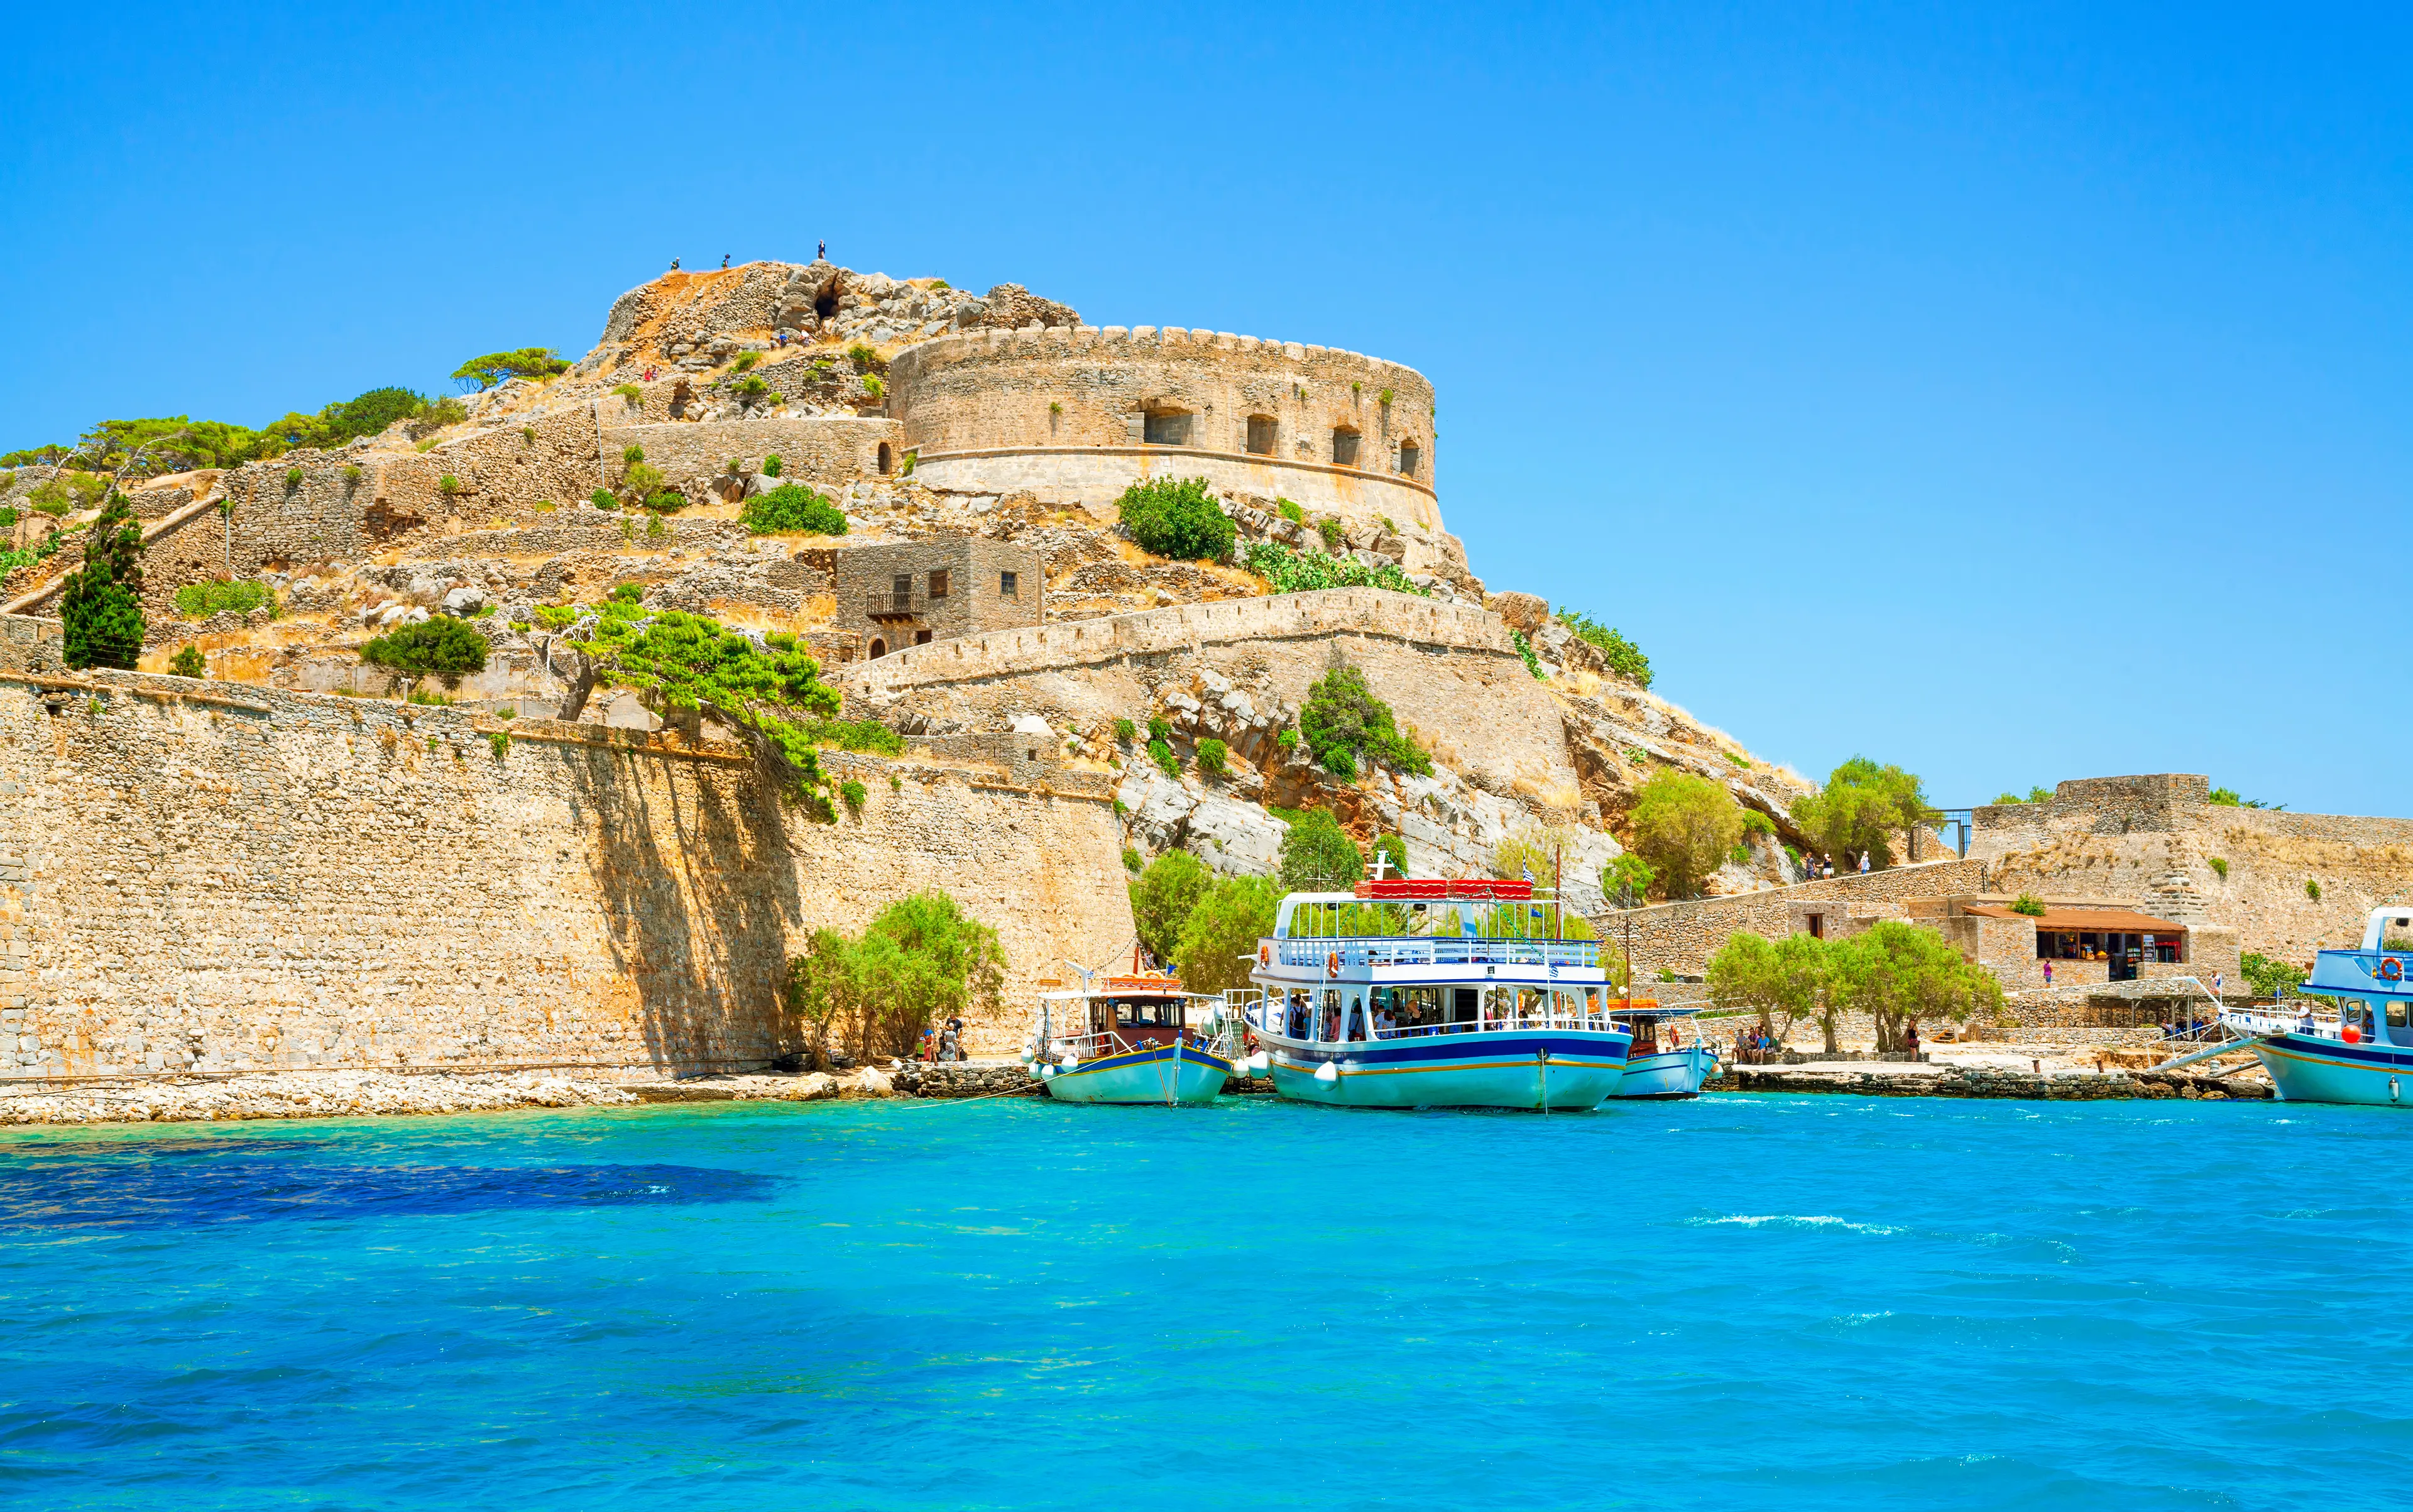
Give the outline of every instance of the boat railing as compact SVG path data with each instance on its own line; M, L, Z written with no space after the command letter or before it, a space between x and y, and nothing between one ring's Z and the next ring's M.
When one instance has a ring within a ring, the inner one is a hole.
M1558 1030L1606 1032L1623 1028L1603 1014L1533 1013L1492 1016L1472 1020L1426 1024L1401 1024L1392 1028L1375 1028L1372 1039L1336 1041L1311 1033L1305 1035L1290 1035L1278 1012L1272 1025L1259 1024L1261 1030L1285 1039L1300 1040L1313 1044L1342 1045L1382 1043L1470 1033Z
M1271 941L1279 964L1295 967L1324 966L1337 954L1344 968L1389 967L1523 966L1598 968L1598 942L1588 941L1449 937L1306 937Z
M2333 1039L2342 1038L2342 1023L2337 1017L2321 1018L2310 1013L2292 1013L2255 1010L2227 1010L2221 1015L2221 1022L2234 1031L2250 1037L2284 1034L2297 1034Z
M2383 990L2399 991L2408 990L2408 984L2413 984L2413 953L2401 951L2323 950L2317 953L2317 962L2324 963L2333 959L2347 962L2367 980L2376 984ZM2312 991L2341 987L2342 984L2331 980L2318 988L2310 981L2298 990Z

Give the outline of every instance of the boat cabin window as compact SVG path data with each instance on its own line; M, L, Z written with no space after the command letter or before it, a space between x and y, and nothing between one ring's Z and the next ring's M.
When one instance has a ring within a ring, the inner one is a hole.
M1115 1002L1115 1022L1118 1028L1181 1028L1183 1023L1182 1005L1178 1001L1125 1001Z

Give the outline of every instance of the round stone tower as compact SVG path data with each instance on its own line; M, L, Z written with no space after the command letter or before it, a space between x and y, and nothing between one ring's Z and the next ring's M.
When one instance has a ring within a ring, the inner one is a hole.
M1104 506L1144 477L1203 477L1225 495L1292 499L1311 514L1334 514L1352 524L1388 520L1443 529L1433 486L1432 389L1411 368L1347 351L1180 328L1027 327L948 335L910 347L892 361L887 401L923 480L940 486L990 492L1029 491L1044 499Z

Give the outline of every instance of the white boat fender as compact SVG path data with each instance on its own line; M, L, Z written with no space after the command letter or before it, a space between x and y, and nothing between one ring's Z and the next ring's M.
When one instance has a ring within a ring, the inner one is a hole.
M1039 1063L1026 1064L1027 1073L1031 1079L1038 1080L1044 1080L1051 1068Z
M1055 1065L1047 1063L1042 1063L1034 1068L1033 1075L1044 1081L1052 1080L1057 1074L1058 1069Z
M1246 1074L1251 1077L1267 1075L1270 1065L1270 1058L1266 1052L1261 1050L1250 1056L1245 1062Z
M1327 1060L1321 1063L1314 1074L1314 1079L1320 1082L1328 1084L1337 1082L1340 1076L1335 1062Z
M1081 1062L1077 1052L1068 1050L1060 1060L1059 1064L1062 1069L1069 1070L1076 1068Z

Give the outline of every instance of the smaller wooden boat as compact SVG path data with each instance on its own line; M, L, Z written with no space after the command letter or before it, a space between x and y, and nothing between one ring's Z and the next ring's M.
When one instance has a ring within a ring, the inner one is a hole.
M1092 981L1080 989L1042 994L1034 1025L1022 1057L1055 1099L1078 1103L1194 1104L1214 1102L1245 1056L1247 1025L1222 998L1186 992L1177 978L1161 972L1136 972Z
M1718 1060L1714 1048L1695 1030L1687 1044L1680 1022L1698 1014L1698 1008L1664 1006L1651 999L1609 1000L1609 1018L1633 1033L1624 1074L1609 1099L1680 1099L1697 1096L1703 1084L1717 1073Z

